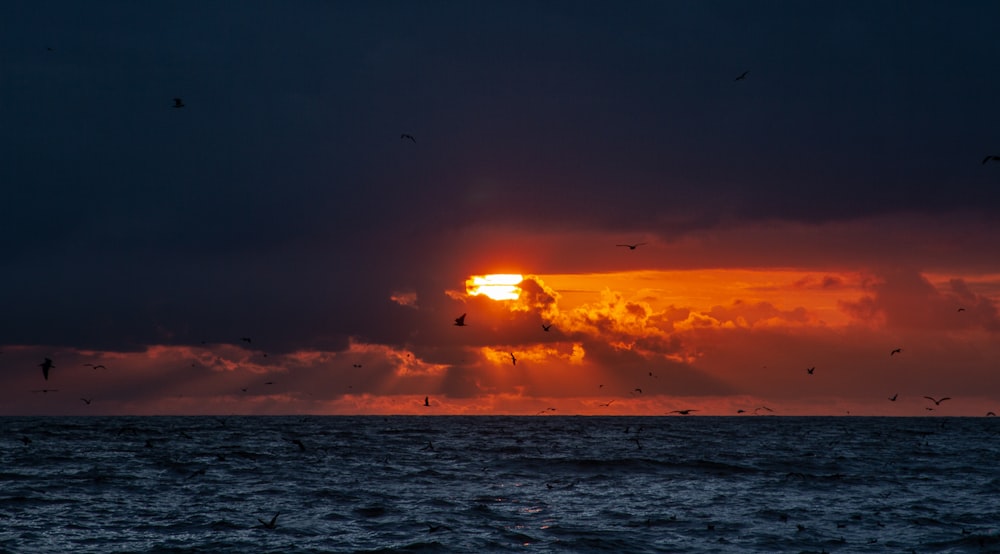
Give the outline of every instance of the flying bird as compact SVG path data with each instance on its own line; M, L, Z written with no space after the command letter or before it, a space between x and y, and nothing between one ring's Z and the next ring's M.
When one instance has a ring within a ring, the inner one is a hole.
M616 244L616 247L626 247L630 249L628 250L635 250L638 246L642 246L648 243L636 243L634 244Z
M454 325L457 326L466 326L465 321L465 319L467 314L463 313L463 314L454 320L455 321Z
M268 523L258 517L258 520L264 528L269 529L276 529L276 523L277 519L281 512L277 512L271 519Z
M403 140L407 139L413 142L413 143L417 143L415 139L412 135L403 133L405 134L401 134L400 139Z
M740 81L745 80L749 72L750 71L744 71L738 76L733 80L736 81Z
M895 348L890 352L890 356L892 356L896 354L897 353L901 353L901 348Z
M944 397L940 399L935 399L929 396L924 396L924 398L928 399L935 403L936 406L939 406L941 402L945 401L946 400L950 400L950 397Z
M888 398L888 400L895 402L896 401L898 397L898 393L895 393L894 395Z
M51 359L46 357L43 362L39 365L42 369L44 379L47 380L48 378L50 369L55 367Z
M514 354L513 352L509 353L512 361L512 365L516 365L517 360Z
M990 161L1000 161L1000 156L996 155L988 155L983 159L982 164L985 164Z
M174 98L173 101L174 101L173 108L181 108L185 107L185 103L184 105L182 98Z

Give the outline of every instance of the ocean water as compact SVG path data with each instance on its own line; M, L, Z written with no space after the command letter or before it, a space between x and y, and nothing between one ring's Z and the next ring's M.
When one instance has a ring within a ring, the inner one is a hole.
M0 552L583 552L1000 552L1000 422L997 418L727 417L174 417L0 418Z

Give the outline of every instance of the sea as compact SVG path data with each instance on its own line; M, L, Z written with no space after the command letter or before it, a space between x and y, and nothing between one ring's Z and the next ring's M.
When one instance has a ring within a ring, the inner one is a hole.
M779 417L570 417L547 415L532 417L481 416L181 417L3 417L0 425L0 553L94 553L557 552L775 553L780 552L1000 552L1000 422L997 418Z

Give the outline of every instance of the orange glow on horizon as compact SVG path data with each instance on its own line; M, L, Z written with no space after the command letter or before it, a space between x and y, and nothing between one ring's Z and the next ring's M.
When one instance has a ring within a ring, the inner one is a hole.
M466 280L466 292L471 296L484 295L494 300L516 300L520 294L520 289L518 286L523 280L523 276L519 274L492 274L483 276L472 276Z

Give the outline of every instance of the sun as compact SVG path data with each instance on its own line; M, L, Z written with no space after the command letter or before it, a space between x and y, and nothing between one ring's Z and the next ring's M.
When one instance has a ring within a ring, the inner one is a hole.
M519 274L493 274L482 276L471 276L466 282L466 291L468 295L473 296L482 294L494 300L514 300L518 298L520 293L520 289L517 285L522 282L523 276Z

